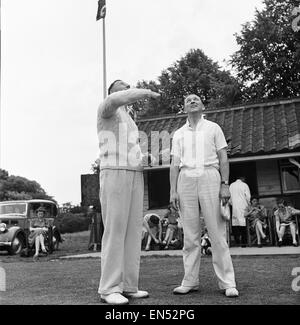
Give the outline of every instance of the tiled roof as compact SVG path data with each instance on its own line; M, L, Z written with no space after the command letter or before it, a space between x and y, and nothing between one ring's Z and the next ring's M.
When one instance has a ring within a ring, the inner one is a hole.
M205 111L206 118L211 121L218 123L223 130L229 145L229 156L232 158L249 156L291 152L292 151L300 151L300 98L285 100L230 108L211 111ZM145 132L150 137L151 131L166 131L170 134L174 132L186 122L187 117L184 113L180 115L172 115L155 118L144 119L137 122L139 130Z

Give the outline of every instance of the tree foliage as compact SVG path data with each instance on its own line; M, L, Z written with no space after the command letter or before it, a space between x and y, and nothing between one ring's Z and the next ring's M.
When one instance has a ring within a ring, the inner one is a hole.
M256 12L254 20L243 25L241 33L236 35L236 40L240 48L237 52L233 54L231 61L232 66L236 69L238 79L243 85L243 90L245 98L253 100L265 98L268 99L293 97L300 95L300 32L293 31L292 27L293 17L292 12L295 7L300 5L297 0L264 0L264 9Z
M152 100L136 104L134 108L143 107L139 115L141 116L158 115L170 113L177 113L182 110L184 97L190 94L196 94L200 96L204 104L210 108L232 106L241 100L241 91L240 86L233 76L227 71L221 70L218 64L206 56L202 50L198 49L192 49L183 57L161 73L158 78L158 82L152 81L140 81L136 87L147 88L162 94L161 99L157 101Z
M47 194L40 184L35 181L29 180L23 177L11 175L6 171L0 168L0 201L14 200L35 199L49 199L53 200L53 198Z
M98 159L96 159L94 163L91 165L91 169L94 175L95 174L99 174L100 172L100 160Z

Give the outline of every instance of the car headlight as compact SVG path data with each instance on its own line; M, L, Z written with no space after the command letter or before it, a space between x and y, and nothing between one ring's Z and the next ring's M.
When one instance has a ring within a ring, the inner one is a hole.
M0 232L3 233L7 230L7 225L5 223L1 223L0 226Z

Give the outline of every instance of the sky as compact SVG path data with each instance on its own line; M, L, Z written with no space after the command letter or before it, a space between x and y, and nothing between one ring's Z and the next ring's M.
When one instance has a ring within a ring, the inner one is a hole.
M97 0L1 0L1 110L0 133L0 168L7 170L10 175L22 176L40 183L43 188L61 204L67 202L77 205L81 203L80 174L91 174L91 164L98 158L98 148L96 126L97 109L103 97L102 19L96 23ZM116 79L122 79L134 86L140 80L156 80L162 70L167 68L193 48L203 49L204 53L222 66L238 48L233 34L240 32L242 24L254 19L255 10L263 7L262 0L183 0L106 0L107 12L105 22L106 28L107 78L109 84Z

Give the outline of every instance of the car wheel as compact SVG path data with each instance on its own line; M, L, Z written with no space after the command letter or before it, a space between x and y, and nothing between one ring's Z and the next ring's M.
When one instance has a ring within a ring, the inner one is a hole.
M20 254L23 249L25 246L25 244L23 236L19 235L17 235L13 240L9 249L8 252L11 255L15 255Z
M53 248L54 252L56 250L58 250L60 241L60 237L58 233L56 232L54 232L52 241L53 243Z

